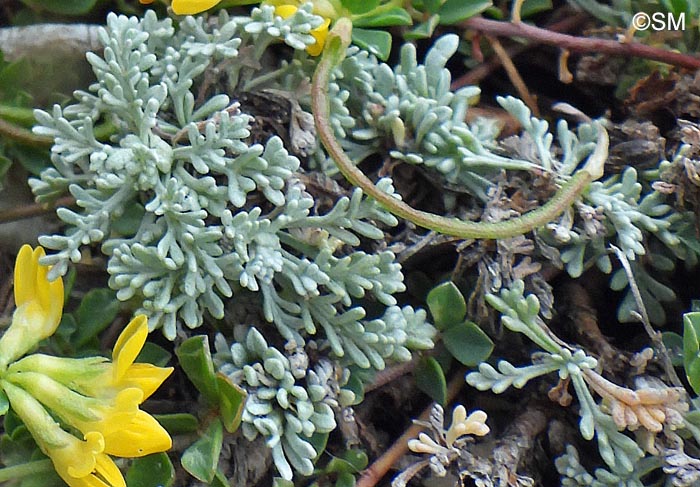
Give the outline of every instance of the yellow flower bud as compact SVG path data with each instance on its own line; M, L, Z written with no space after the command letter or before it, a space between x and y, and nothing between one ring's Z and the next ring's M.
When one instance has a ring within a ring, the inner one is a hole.
M16 309L13 316L11 325L0 339L0 370L4 370L8 364L19 358L36 345L39 341L52 335L58 326L62 315L64 296L63 284L61 277L50 283L47 276L50 267L40 265L38 260L46 254L42 247L32 248L28 245L24 245L20 250L15 264L14 275L14 290Z

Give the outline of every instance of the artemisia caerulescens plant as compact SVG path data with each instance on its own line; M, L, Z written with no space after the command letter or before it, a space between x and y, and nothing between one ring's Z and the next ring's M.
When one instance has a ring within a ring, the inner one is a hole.
M134 362L148 336L148 325L145 315L136 316L121 333L114 347L111 361L103 357L67 358L38 354L25 355L40 342L54 333L61 319L64 299L64 291L61 277L51 282L46 278L50 268L39 265L39 259L45 255L43 248L25 245L20 250L14 269L14 291L16 307L11 324L0 340L0 388L5 397L1 402L13 410L24 423L43 453L50 458L59 476L71 487L125 487L125 480L111 457L139 457L171 448L172 441L165 429L150 415L138 406L158 388L174 369ZM0 480L4 480L0 469Z

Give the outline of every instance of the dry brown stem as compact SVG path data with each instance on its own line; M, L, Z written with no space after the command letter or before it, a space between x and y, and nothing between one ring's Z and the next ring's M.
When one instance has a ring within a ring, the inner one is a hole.
M0 224L26 219L53 213L58 207L75 206L75 198L72 196L67 196L57 199L51 206L43 203L37 203L29 205L4 209L0 210Z
M374 487L386 474L389 470L402 456L408 452L408 441L417 437L424 428L421 424L414 423L399 437L389 449L372 463L362 474L358 479L354 487ZM458 372L448 384L447 395L447 402L451 402L462 388L465 384L463 372ZM423 411L418 420L424 423L428 421L432 410L432 403Z
M694 70L700 68L700 58L635 42L623 43L615 40L587 37L579 37L560 33L519 22L510 22L496 21L478 17L474 17L462 22L462 27L495 36L519 37L551 45L574 52L593 52L619 56L644 58Z

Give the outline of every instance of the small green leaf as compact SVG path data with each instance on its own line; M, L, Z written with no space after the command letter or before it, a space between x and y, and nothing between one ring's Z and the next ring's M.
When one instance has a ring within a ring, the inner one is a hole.
M683 344L683 362L687 377L690 384L696 394L700 394L700 345L699 341L700 333L700 312L692 312L684 314L683 319L684 323Z
M348 10L351 14L358 15L364 14L369 12L379 6L381 0L341 0L342 6Z
M362 27L369 28L395 26L402 25L412 25L413 21L409 13L404 8L396 7L380 14L358 17L357 19L353 19L353 28Z
M687 361L691 360L696 357L697 354L700 349L700 344L699 340L700 334L700 312L690 312L683 315L684 328L683 337L683 350L684 360Z
M43 10L51 13L65 15L82 15L88 13L95 5L98 0L62 0L58 1L54 0L22 0L23 3L31 8L39 10Z
M154 417L166 430L171 435L195 433L199 427L199 423L196 417L187 413L174 413L170 414L154 415Z
M446 0L440 9L438 13L440 17L440 25L450 25L455 24L481 13L488 8L492 6L492 0Z
M439 330L443 330L452 325L462 322L466 314L466 303L464 298L455 284L451 281L447 281L433 288L428 295L426 300L436 326Z
M165 367L170 361L172 357L171 353L162 347L152 342L146 342L136 359L135 362L140 363L147 363L161 367Z
M307 440L312 446L317 453L317 457L313 460L315 461L322 455L326 448L327 443L329 438L329 433L320 433L316 430L311 437L306 438Z
M175 470L167 454L162 452L135 459L134 459L126 475L126 481L127 487L152 487L156 486L163 487L169 487L174 484L175 476Z
M9 406L9 401L7 396L4 391L0 389L0 416L4 415L8 412Z
M419 389L425 393L432 399L439 404L443 406L447 403L447 388L446 379L443 371L438 362L432 357L423 357L419 362L414 372L416 383Z
M437 13L444 2L446 0L423 0L423 4L425 8L429 13L433 14Z
M103 288L89 290L84 297L75 313L75 317L77 322L77 329L75 334L72 339L73 343L76 348L80 348L92 339L96 337L99 333L113 322L119 310L119 303L113 290Z
M204 397L207 402L212 405L217 405L219 401L217 382L211 355L208 338L206 335L197 335L186 340L177 348L175 352L186 375Z
M696 394L700 394L700 359L697 358L686 363L685 364L685 368L687 377L690 384Z
M391 50L392 37L390 33L385 31L363 29L359 28L352 28L352 42L361 48L368 50L370 52L382 60L387 60Z
M228 377L221 373L217 373L216 379L218 386L220 414L225 428L230 433L235 432L240 425L243 412L247 396L247 392L232 382Z
M432 37L432 36L440 21L439 15L432 15L429 19L423 22L413 29L409 31L404 35L405 39L409 40L426 39Z
M335 485L335 487L354 487L356 483L356 480L354 475L348 472L343 472L338 475Z
M369 461L367 453L363 449L353 448L348 450L342 454L342 458L346 461L358 472L365 469L368 465Z
M494 345L490 338L474 323L470 321L465 321L447 328L442 335L442 340L446 347L458 361L467 366L475 366L484 361L488 358L493 350Z
M216 473L223 440L223 425L217 417L209 426L202 436L196 442L186 449L181 458L181 463L184 469L194 477L200 481L208 483L212 481Z
M521 8L521 18L527 18L538 13L549 10L553 9L552 0L525 0Z

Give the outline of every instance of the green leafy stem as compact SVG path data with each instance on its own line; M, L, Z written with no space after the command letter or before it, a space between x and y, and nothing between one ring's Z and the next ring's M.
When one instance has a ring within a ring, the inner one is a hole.
M607 158L609 141L607 133L601 123L596 121L598 132L596 146L583 168L576 172L555 194L548 202L539 208L519 217L500 222L475 222L446 217L418 210L379 189L348 157L335 137L330 122L330 108L328 96L328 86L332 70L341 63L351 42L352 22L346 18L339 18L328 36L324 50L312 80L312 109L319 138L345 178L356 187L360 187L366 194L373 198L388 211L417 225L440 233L461 238L479 238L492 239L509 238L526 233L551 221L564 212L592 182L602 176L604 163Z

